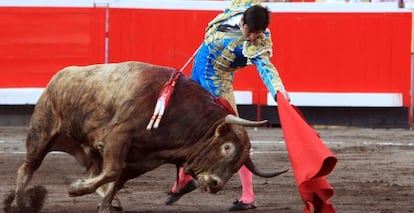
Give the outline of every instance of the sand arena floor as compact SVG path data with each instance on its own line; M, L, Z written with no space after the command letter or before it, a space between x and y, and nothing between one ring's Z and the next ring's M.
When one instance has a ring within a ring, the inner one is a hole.
M414 130L400 129L379 129L345 128L316 128L322 139L338 158L338 162L335 169L327 178L330 183L334 188L336 194L330 199L338 213L392 213L405 213L414 212ZM240 196L240 182L237 174L227 183L224 190L215 195L204 193L197 190L185 196L171 207L163 204L175 177L175 165L165 165L142 176L127 182L126 187L120 191L118 195L122 202L125 212L133 213L148 212L226 212L231 203ZM83 170L70 155L59 153L50 153L36 172L30 186L39 185L45 186L48 191L47 199L42 212L51 212L62 213L77 212L90 213L95 212L100 198L95 194L78 197L69 197L67 193L67 186L74 180L83 176ZM298 193L296 184L291 170L281 176L269 179L254 177L257 209L249 211L258 213L267 212L292 213L302 212L303 204ZM17 169L24 160L26 127L0 127L0 202L4 199L5 195L14 188ZM248 128L252 142L254 162L263 170L276 170L291 168L280 128Z

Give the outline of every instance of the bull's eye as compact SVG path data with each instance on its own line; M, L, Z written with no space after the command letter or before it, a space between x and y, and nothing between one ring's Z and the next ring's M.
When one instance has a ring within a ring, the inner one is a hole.
M235 149L235 147L233 143L227 142L229 143L224 143L221 147L221 151L224 156L228 156L234 153Z

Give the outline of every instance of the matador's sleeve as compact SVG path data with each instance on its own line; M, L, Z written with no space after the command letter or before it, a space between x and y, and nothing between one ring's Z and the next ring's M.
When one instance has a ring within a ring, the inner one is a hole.
M272 42L269 29L267 30L259 36L255 41L250 42L246 41L243 45L243 55L248 58L249 62L255 64L259 75L270 93L272 94L272 97L275 97L278 90L285 90L283 83L276 67L271 63L270 59L272 55Z
M251 60L256 66L257 69L260 77L270 93L272 94L272 97L276 97L277 91L280 90L285 90L285 89L280 76L275 66L271 63L270 58L267 54L264 54Z

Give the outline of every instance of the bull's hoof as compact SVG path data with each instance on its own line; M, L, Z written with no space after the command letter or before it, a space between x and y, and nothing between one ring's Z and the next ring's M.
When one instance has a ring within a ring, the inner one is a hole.
M112 206L112 208L111 206L112 210L116 212L116 211L121 212L123 211L123 207L121 206Z
M80 196L94 192L95 190L90 189L86 187L84 179L80 179L71 183L71 184L68 188L68 190L69 196L73 197L76 196Z
M43 206L45 199L46 199L47 191L43 186L36 186L27 190L25 193L21 195L19 201L14 200L15 196L13 191L10 195L8 195L4 201L4 209L3 209L5 213L20 213L25 212L36 213L40 212Z
M6 195L4 200L3 203L4 206L3 211L6 213L8 213L17 212L14 210L16 206L15 204L12 204L15 197L15 195L14 191L10 191L8 195Z
M98 213L108 213L121 212L124 210L122 209L124 208L110 205L105 205L99 204L97 209L98 211Z
M121 203L119 199L118 197L117 199L116 195L113 200L111 205L112 205L113 212L114 211L123 211L123 208Z

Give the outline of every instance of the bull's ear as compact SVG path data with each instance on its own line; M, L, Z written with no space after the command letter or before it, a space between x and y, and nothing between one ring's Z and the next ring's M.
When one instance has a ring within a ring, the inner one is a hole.
M229 131L229 126L227 124L223 123L221 124L216 127L215 134L216 137L222 136L228 133Z

